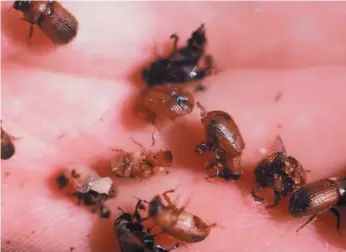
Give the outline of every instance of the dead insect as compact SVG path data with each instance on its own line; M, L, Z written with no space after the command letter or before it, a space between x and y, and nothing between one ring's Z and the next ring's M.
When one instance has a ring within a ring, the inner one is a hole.
M340 221L341 219L339 211L334 206L342 206L346 205L346 178L330 178L328 179L324 179L311 183L305 185L293 192L290 198L289 203L289 209L292 216L299 218L305 216L311 215L307 222L300 227L297 232L311 222L317 218L317 216L327 211L329 211L336 216L337 220L336 226L338 233L340 228Z
M4 131L2 127L1 128L1 159L6 160L10 159L15 153L15 147L13 141L11 140L15 139L5 131Z
M171 151L167 150L163 151L154 152L149 149L145 149L142 144L139 143L132 139L133 142L139 146L140 146L141 150L136 152L127 152L121 149L116 149L117 154L110 162L110 168L111 172L115 173L119 177L135 178L134 177L146 178L155 174L158 168L160 172L161 171L165 171L165 167L171 167L173 159L173 155ZM155 145L154 144L154 137L153 141L151 146Z
M140 209L144 209L144 207L141 200L139 200L136 205L135 211L133 215L125 213L122 209L118 208L124 213L115 220L114 227L117 238L122 252L134 251L153 252L167 252L175 250L179 247L179 243L177 243L171 248L167 249L159 245L155 245L155 235L149 235L150 229L147 229L141 224L142 220L138 210Z
M201 110L202 122L205 129L206 141L196 146L195 152L201 154L208 152L212 152L215 153L215 159L208 161L205 166L207 170L213 167L214 175L205 178L221 177L227 180L236 180L240 178L242 173L241 156L242 152L245 147L244 141L240 132L236 124L232 118L228 113L221 111L216 111L206 112L203 106L197 101L197 105ZM236 168L239 172L233 172Z
M75 17L62 6L59 2L55 1L33 1L26 0L22 1L14 1L13 8L17 10L22 12L24 15L23 19L31 24L29 32L29 40L33 34L33 27L36 23L40 29L49 37L54 44L67 44L76 36L78 27L78 23Z
M158 86L145 90L142 94L141 100L137 107L137 112L143 112L150 117L154 121L157 116L161 116L166 117L174 121L176 118L185 116L191 113L194 107L194 99L192 94L188 91L180 87L166 86Z
M210 224L202 220L202 219L195 215L186 211L185 210L185 206L179 208L172 202L170 197L166 194L176 192L172 189L163 193L163 199L167 202L166 206L159 195L155 196L149 203L149 216L153 221L155 225L160 227L162 231L182 241L189 242L199 242L205 239L209 234L211 228L216 226L216 223Z
M264 200L263 198L256 195L256 193L266 187L272 187L274 192L274 202L272 205L268 205L267 208L272 208L277 206L282 196L284 197L290 194L295 190L299 188L306 183L306 172L301 165L295 158L291 156L287 156L281 139L278 135L278 139L282 145L283 151L273 153L265 158L259 162L254 171L256 179L256 187L252 190L252 194L255 200L263 202Z
M210 74L212 66L212 56L205 56L206 67L199 67L198 62L204 54L204 47L206 43L205 28L203 23L199 28L192 33L191 38L187 41L187 46L180 49L177 48L179 37L175 34L171 34L171 39L174 39L173 47L173 51L168 58L160 58L156 61L147 69L143 69L142 78L149 86L153 86L165 84L179 83L201 79Z
M114 197L116 192L113 186L113 181L108 177L101 177L93 170L90 167L81 165L75 165L65 174L60 175L57 179L58 185L63 188L67 186L66 183L72 182L75 192L72 194L78 198L78 205L82 200L85 205L89 206L90 205L94 206L92 212L100 211L100 216L103 218L108 218L110 214L108 208L104 206L104 202L108 199Z

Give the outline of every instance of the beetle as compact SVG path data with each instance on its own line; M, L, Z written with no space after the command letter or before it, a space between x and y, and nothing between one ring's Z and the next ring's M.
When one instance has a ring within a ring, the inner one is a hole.
M205 108L197 101L197 105L201 110L201 114L202 118L201 121L204 126L205 130L206 141L196 145L195 153L202 154L209 152L215 153L215 159L207 161L205 168L209 170L212 166L214 170L214 175L208 178L217 177L215 176L221 177L227 180L237 180L241 177L242 171L241 159L242 152L245 147L245 143L238 127L235 122L229 114L223 111L214 111L206 112ZM235 168L240 171L237 172L233 171L234 167Z
M149 216L153 221L155 225L160 227L162 231L182 241L195 243L203 240L209 235L211 228L216 226L216 223L209 224L197 216L185 210L185 206L179 208L175 205L167 194L175 192L175 189L169 189L161 195L166 202L166 206L162 199L160 195L156 195L150 202L143 201L149 204Z
M166 117L173 121L178 118L185 116L191 113L194 107L194 98L192 94L188 91L181 87L167 86L158 86L151 88L149 88L142 92L140 100L136 108L136 112L142 112L152 119L154 125L155 119L159 116Z
M341 178L331 178L319 180L305 185L293 192L289 200L289 208L291 215L297 218L307 216L311 216L301 227L297 229L297 232L311 222L317 218L317 216L327 211L329 211L336 216L337 220L336 226L338 233L340 228L341 219L339 211L334 206L346 206L346 177Z
M82 201L85 205L90 206L94 206L92 212L100 211L100 216L103 218L108 218L110 214L108 209L105 207L104 203L107 199L115 197L116 192L113 186L113 181L108 177L100 177L98 173L87 166L81 165L74 165L66 172L58 176L57 181L60 188L65 188L68 184L72 183L75 191L72 195L78 198L78 205Z
M135 177L146 178L156 173L156 168L159 168L159 170L164 170L165 167L171 167L173 159L173 155L171 151L167 150L154 152L154 151L144 148L142 144L139 143L132 139L134 143L140 146L141 150L134 152L127 152L121 149L114 149L118 152L115 157L111 159L110 164L110 171L114 173L119 177L133 178ZM151 146L155 145L154 144L154 138L152 138L153 141Z
M25 17L21 18L31 24L29 31L29 41L33 34L33 26L36 24L44 33L54 44L66 44L70 42L76 36L78 28L78 22L74 16L62 6L59 2L55 1L35 1L26 0L22 1L14 1L13 8L18 11L22 12Z
M272 187L274 194L274 204L265 206L268 208L272 208L278 205L281 199L281 197L285 197L292 193L295 190L299 188L306 183L306 172L301 164L293 157L287 155L280 136L277 136L277 138L281 144L283 151L273 153L266 157L258 163L254 170L255 175L256 179L256 186L252 191L252 195L256 201L264 202L264 198L257 196L257 192L267 187Z
M134 251L153 252L167 252L172 251L181 246L177 243L170 248L169 249L165 248L160 245L155 245L155 235L148 235L150 229L147 229L141 224L142 220L138 210L140 209L144 209L144 207L139 199L136 205L135 210L133 215L126 213L120 208L117 208L123 213L114 221L114 229L122 252Z
M192 34L187 42L187 46L180 49L177 48L179 38L177 34L172 34L170 39L174 39L173 46L173 51L168 58L160 58L151 64L151 66L147 69L143 69L142 76L143 80L151 87L159 85L163 85L175 83L179 83L198 80L203 78L211 73L212 65L212 57L208 55L205 58L206 67L199 67L198 62L204 54L204 48L207 40L205 34L205 27L203 23Z
M3 160L7 160L11 158L15 153L15 147L13 141L11 140L15 139L5 131L1 125L1 159Z

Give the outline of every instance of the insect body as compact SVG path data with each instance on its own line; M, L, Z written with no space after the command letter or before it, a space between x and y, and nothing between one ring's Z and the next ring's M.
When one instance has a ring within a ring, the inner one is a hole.
M139 177L143 178L148 177L156 173L156 167L162 170L166 167L170 167L172 163L173 157L171 151L165 151L153 152L149 150L144 151L130 152L126 152L120 149L117 156L112 159L110 163L111 171L115 173L119 177Z
M256 193L266 187L272 187L274 191L274 202L272 205L268 205L267 208L271 208L277 206L282 196L287 196L295 190L299 188L306 183L306 173L302 166L294 157L286 155L286 151L273 153L265 158L259 162L254 171L256 179L256 187L252 190L252 194L255 200L263 202L264 199L256 195ZM278 138L282 144L281 139L282 138L278 137Z
M173 203L167 194L175 191L173 190L169 190L164 192L162 196L166 202L166 206L159 195L155 196L149 203L149 215L153 220L154 224L160 227L163 231L172 236L182 241L189 242L199 242L205 239L209 235L211 227L217 226L214 224L209 224L197 216L184 210L184 207L179 208L175 205Z
M108 209L104 206L104 202L109 198L115 197L115 191L113 187L113 181L108 177L100 177L95 171L90 168L86 166L80 165L75 165L66 174L60 175L57 179L60 188L65 188L71 181L76 191L72 194L78 198L78 204L81 200L86 205L94 205L92 212L96 212L98 208L102 217L108 218L110 214Z
M10 159L15 153L15 148L14 144L12 140L15 137L10 136L8 133L4 131L2 127L1 128L1 159L6 160Z
M340 226L340 215L339 211L334 206L342 206L346 205L346 178L330 178L328 179L323 179L303 186L297 190L293 192L290 198L289 203L289 207L291 215L298 218L305 216L311 216L308 221L297 230L298 231L312 221L316 219L318 215L323 213L329 211L334 214L337 218L337 229L339 232Z
M133 139L131 140L142 149L136 152L127 152L121 149L114 149L118 152L115 157L111 159L110 164L110 170L114 173L119 177L133 178L135 177L146 178L152 175L156 174L157 170L162 171L167 167L172 166L173 156L172 152L168 150L155 152L150 149L145 149L143 145ZM155 142L154 135L152 135L152 143L150 147L154 146Z
M142 219L137 209L143 209L144 207L140 199L137 203L134 214L133 215L124 212L119 208L123 213L115 220L114 227L117 238L122 252L134 251L148 252L167 252L172 251L179 247L179 243L175 244L171 249L167 249L159 245L155 245L155 235L149 235L147 230L141 223Z
M242 172L241 163L241 156L242 152L245 147L244 141L240 132L236 124L232 118L228 113L221 111L212 111L207 113L203 107L198 102L197 104L202 110L202 118L201 120L205 129L206 141L196 146L196 152L200 154L207 152L211 152L215 153L215 159L209 160L206 164L206 169L214 168L214 175L210 177L221 177L227 180L236 180L240 178ZM234 172L233 168L237 168L240 172Z
M22 1L14 1L13 8L20 11L24 14L23 20L28 21L31 25L29 32L29 40L32 36L33 32L33 25L37 24L40 29L49 37L54 44L66 44L72 40L76 36L78 27L78 23L75 17L62 6L59 2L55 1L31 1L26 0Z
M192 94L188 91L184 89L179 87L167 86L159 86L145 90L142 94L141 100L137 107L137 110L145 112L147 115L151 116L153 120L158 116L166 117L172 120L176 119L176 118L185 116L191 113L194 107L194 99Z
M212 66L212 60L211 56L206 56L205 59L207 67L202 68L197 65L199 61L204 54L204 47L206 43L205 28L203 23L197 30L192 33L191 37L188 41L187 46L177 50L177 46L179 38L176 34L171 35L172 40L174 38L173 51L168 58L159 59L153 63L149 68L143 70L143 78L149 86L153 86L165 84L179 83L201 79L210 73Z

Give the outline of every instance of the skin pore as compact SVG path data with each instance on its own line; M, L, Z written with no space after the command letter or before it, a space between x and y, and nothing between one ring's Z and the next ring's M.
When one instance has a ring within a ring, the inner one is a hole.
M2 247L19 251L68 251L72 247L77 251L116 251L116 242L112 223L121 212L117 210L117 205L126 211L132 211L136 203L135 196L149 201L155 195L178 186L179 206L192 197L186 209L207 221L219 224L203 242L181 247L178 251L228 251L249 252L264 251L273 252L304 251L308 248L315 252L346 251L346 210L342 208L341 232L343 236L338 235L335 228L336 219L329 212L296 234L296 230L305 222L307 218L297 219L289 215L286 198L276 208L267 210L253 199L250 193L255 184L253 169L257 162L272 151L271 147L277 134L281 136L288 154L294 156L308 171L308 181L334 176L345 176L345 156L346 140L344 129L346 121L345 87L346 43L346 3L282 3L142 2L133 3L109 2L64 2L63 4L79 21L80 29L75 40L66 46L55 48L36 26L30 47L27 42L29 24L20 20L21 14L15 11L7 12L11 2L2 2L2 114L3 126L10 134L22 138L15 141L16 153L11 160L2 161ZM128 151L139 150L130 137L146 146L150 145L153 126L134 117L132 110L138 92L146 86L138 79L142 68L155 59L154 46L159 55L167 55L172 47L171 34L176 33L181 37L178 46L184 46L188 37L201 22L205 23L208 41L207 52L214 57L216 74L201 81L208 89L195 95L196 101L200 101L207 110L224 110L234 118L244 138L244 174L238 182L227 182L216 179L209 183L204 180L205 172L203 167L207 157L194 154L195 145L204 139L204 131L197 107L192 114L175 122L160 122L155 135L155 149L170 149L173 153L173 165L168 175L163 173L147 180L114 180L119 190L118 196L106 203L112 212L109 220L102 220L83 206L78 207L75 200L58 190L55 179L62 168L71 163L91 164L103 175L108 175L108 162L114 153L111 148L122 148ZM176 241L161 234L157 240L168 246ZM264 196L271 203L271 191Z

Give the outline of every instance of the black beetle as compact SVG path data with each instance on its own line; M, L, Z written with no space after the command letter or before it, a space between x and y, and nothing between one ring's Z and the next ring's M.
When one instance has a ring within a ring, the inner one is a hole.
M293 157L287 155L283 144L280 136L277 136L277 138L280 143L282 147L282 151L273 153L266 157L258 163L254 171L256 179L256 185L251 192L253 197L257 201L263 202L265 200L263 198L258 196L256 193L266 187L272 187L274 192L274 203L271 205L267 205L267 208L272 208L277 206L282 197L285 197L291 194L291 193L305 184L306 184L306 172L301 164Z
M152 63L148 69L143 69L142 78L150 87L158 85L173 84L196 80L201 79L210 74L212 67L212 57L208 55L205 57L206 67L199 67L198 62L204 54L204 47L206 43L205 28L203 23L198 29L193 32L187 43L187 46L177 49L177 46L179 38L176 34L171 34L171 39L174 39L173 51L168 58L160 58L156 61Z
M179 243L175 244L175 245L168 249L163 247L159 245L155 245L155 235L148 235L150 229L146 229L141 223L143 220L140 215L138 211L140 209L144 209L144 207L139 199L136 205L134 214L125 213L122 209L118 208L124 213L115 220L114 227L115 232L118 239L119 245L122 252L167 252L175 250L179 247Z

